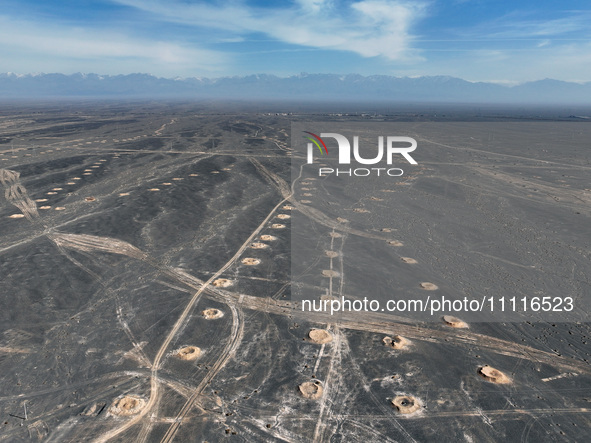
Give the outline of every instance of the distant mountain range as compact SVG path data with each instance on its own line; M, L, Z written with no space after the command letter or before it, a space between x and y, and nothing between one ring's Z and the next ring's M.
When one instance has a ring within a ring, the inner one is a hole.
M0 73L0 99L74 97L171 98L276 99L349 101L446 102L466 103L591 104L591 81L583 84L546 79L510 87L492 83L467 81L449 76L407 77L319 74L301 74L288 77L279 77L272 75L254 75L239 77L205 78L182 78L170 79L157 77L147 74L109 75L85 74L24 74Z

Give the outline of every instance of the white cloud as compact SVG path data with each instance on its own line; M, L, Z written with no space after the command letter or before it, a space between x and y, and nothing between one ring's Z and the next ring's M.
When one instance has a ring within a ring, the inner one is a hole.
M165 76L178 74L180 70L184 74L193 74L215 72L226 64L225 56L216 52L169 41L144 39L131 37L121 32L105 29L85 29L77 27L68 27L20 21L0 15L0 71L45 72L65 72L65 66L72 66L71 71L91 71L108 74L136 72L140 71Z
M119 3L152 13L156 17L174 22L222 30L235 35L258 33L265 34L281 42L317 48L350 51L366 57L381 56L391 60L407 60L413 58L411 25L425 13L426 3L420 2L407 2L395 0L363 0L352 3L348 6L341 5L337 7L333 2L325 0L299 0L294 7L257 8L238 3L217 6L201 3L188 3L177 1L149 0L118 0Z
M331 6L330 2L326 0L297 0L298 5L299 4L303 11L312 13L316 13L323 9Z
M493 28L489 35L492 37L517 38L521 37L530 38L559 35L574 32L581 31L590 27L588 26L589 14L585 16L577 16L548 20L514 20L502 21L496 25L496 29Z
M446 35L454 38L439 40L421 40L422 42L437 43L432 50L423 45L421 55L425 56L426 62L396 70L395 74L450 75L473 81L490 81L511 84L547 78L579 82L589 81L589 74L591 70L591 42L585 37L591 30L591 11L557 11L554 18L538 18L535 11L524 12L517 11L497 18L453 29L444 29Z
M522 13L518 11L495 19L482 22L474 26L463 28L457 33L461 36L468 39L475 37L479 39L531 39L547 37L567 37L572 33L580 33L591 30L591 11L564 12L568 15L560 18L548 19L539 19L531 18L534 12Z

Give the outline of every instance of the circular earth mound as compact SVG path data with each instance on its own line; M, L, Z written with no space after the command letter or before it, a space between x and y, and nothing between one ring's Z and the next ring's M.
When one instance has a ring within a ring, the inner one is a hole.
M502 372L499 370L487 365L486 365L478 369L478 374L486 380L492 383L503 384L509 383L510 379Z
M223 313L220 309L210 308L203 311L202 310L202 314L205 318L206 319L210 320L211 319L217 319L223 317Z
M247 265L252 266L260 264L260 259L247 257L247 258L242 259L241 263Z
M314 382L305 382L298 386L299 391L302 396L309 399L319 399L322 395L323 389L319 381Z
M465 322L458 318L453 316L452 316L447 315L443 316L443 321L448 325L454 328L467 328L468 326Z
M421 405L419 400L409 395L401 395L395 397L392 401L393 406L397 408L400 413L405 414L410 414L420 409Z
M328 277L338 277L339 275L340 274L336 271L332 270L323 270L322 273L323 276Z
M201 349L195 346L186 346L188 347L181 348L177 353L177 357L181 359L182 360L194 360L199 357L201 353Z
M402 349L406 347L409 343L409 341L405 338L401 336L397 335L396 335L392 337L387 336L382 340L385 345L388 346L392 347L394 349Z
M145 404L145 400L141 398L133 396L126 396L116 400L109 410L112 414L119 415L134 415L140 412L144 408Z
M321 329L312 329L308 334L308 336L312 342L319 344L323 344L331 342L333 338L331 334L327 330Z
M231 280L223 278L219 278L221 279L217 279L212 282L212 285L216 287L228 287L232 285L233 283Z
M438 288L438 286L432 283L428 282L422 282L421 284L420 282L420 287L425 290L430 290L430 291L439 289Z

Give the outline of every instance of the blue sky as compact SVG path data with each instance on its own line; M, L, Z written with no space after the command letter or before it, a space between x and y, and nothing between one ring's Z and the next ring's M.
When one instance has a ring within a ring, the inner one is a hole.
M227 2L183 0L71 0L58 2L35 0L2 0L0 11L0 72L33 73L43 72L121 74L140 72L165 77L212 77L265 73L287 76L303 72L371 75L378 74L399 76L450 75L473 81L488 81L511 84L546 78L582 82L591 81L591 4L587 1L528 0L524 1L451 0L411 1L377 0L342 1L334 0L300 0L289 2L234 0Z

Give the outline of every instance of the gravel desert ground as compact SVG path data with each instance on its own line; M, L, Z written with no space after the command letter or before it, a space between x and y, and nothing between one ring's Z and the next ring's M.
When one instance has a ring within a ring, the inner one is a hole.
M445 121L430 114L350 114L249 110L238 113L213 105L103 102L4 107L0 116L0 179L4 193L0 207L0 304L0 441L94 442L246 441L329 442L586 441L591 431L591 384L589 311L591 263L591 125L568 118L470 118L469 114ZM307 164L291 124L321 121L350 128L370 120L395 123L398 130L418 140L417 165L404 165L405 175L387 180L380 177L321 177ZM494 300L496 311L456 312L331 312L302 309L303 300L378 299L430 300L444 296L453 299ZM499 313L501 296L508 309ZM546 296L552 309L541 307Z

